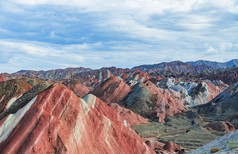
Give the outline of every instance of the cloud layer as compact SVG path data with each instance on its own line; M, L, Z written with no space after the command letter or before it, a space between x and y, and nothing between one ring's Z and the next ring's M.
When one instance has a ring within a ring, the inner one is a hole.
M98 68L105 66L130 67L137 65L158 63L164 61L180 60L185 61L203 59L207 60L226 61L234 58L238 58L238 22L237 18L238 12L238 0L222 0L218 1L212 0L126 0L119 1L111 0L99 0L95 1L89 0L74 0L70 1L62 0L18 0L17 2L12 0L1 0L0 5L0 72L14 72L23 69L45 70L59 68L83 66L85 67Z

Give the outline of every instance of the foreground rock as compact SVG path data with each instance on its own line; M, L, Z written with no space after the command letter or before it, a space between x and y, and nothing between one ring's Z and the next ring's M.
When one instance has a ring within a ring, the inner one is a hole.
M78 97L70 90L64 86L59 84L55 84L43 92L37 95L29 102L15 113L7 116L0 121L0 148L2 154L21 153L67 153L71 154L76 153L127 153L155 153L152 149L147 146L140 137L136 134L134 130L129 127L125 121L124 123L117 112L95 97L89 96L85 99L88 103Z

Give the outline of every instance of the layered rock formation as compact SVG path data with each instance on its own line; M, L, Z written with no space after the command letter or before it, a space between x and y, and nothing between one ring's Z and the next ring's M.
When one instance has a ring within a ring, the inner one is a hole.
M95 88L92 92L92 94L96 95L98 97L106 103L108 104L113 103L118 103L124 98L125 98L130 91L131 90L129 86L122 81L113 76L112 76Z
M168 78L160 80L157 84L158 87L165 89L167 89L175 85L175 79L173 78Z
M94 70L86 72L78 73L72 76L72 78L81 78L81 83L82 83L89 87L95 87L97 86L104 81L110 77L113 76L111 72L109 70L105 70L104 69L100 70Z
M109 107L93 95L89 95L85 97L85 101L77 96L70 90L64 86L59 84L55 84L37 95L34 90L29 91L27 95L23 95L19 100L28 100L28 96L35 97L22 107L17 109L15 113L7 115L5 118L0 121L0 145L1 153L5 154L18 153L100 153L154 153L135 132L135 131L128 126L126 121L123 121L117 111Z
M44 81L45 80L40 79L28 78L20 78L25 81L29 84L29 85L33 87L40 83ZM47 80L50 82L52 81Z
M0 82L5 80L3 79L6 78L2 75L0 75Z
M92 70L88 68L78 67L80 68L72 68L60 69L44 71L40 71L26 70L22 70L15 73L13 74L16 75L20 75L32 78L37 78L48 79L52 80L59 79L68 78L72 78L72 76L78 73L90 71Z
M237 105L238 99L238 83L236 83L229 87L221 93L208 103L200 106L198 108L198 113L205 117L205 118L208 117L212 120L219 121L223 121L227 119L236 114L237 114L238 108L238 103Z
M76 79L72 79L72 80L65 82L64 84L70 89L77 95L81 97L83 97L87 95L90 91L89 88L82 84L81 83L80 81Z
M190 104L187 106L194 106L204 104L208 102L217 96L221 91L218 87L211 83L207 82L200 82L196 87L192 88L189 92L190 98L191 96L191 101L187 103Z
M217 62L202 60L200 60L193 62L194 61L188 62L185 63L195 66L204 65L204 64L210 66L212 66L218 68L228 68L234 66L238 66L238 59L233 59L231 60L223 63L221 62Z
M25 93L19 98L9 106L2 112L1 112L0 116L0 120L2 120L2 119L10 114L14 114L19 110L24 107L27 103L40 93L47 89L48 88L52 85L52 82L44 81L40 83L35 86Z
M0 82L0 113L7 108L18 98L23 94L32 88L26 81L19 79L13 79L15 80L10 80L2 82Z
M217 80L221 80L225 83L230 85L235 83L238 82L238 66L233 66L233 67L225 69L219 69L211 73L207 74L203 74L201 75L202 79Z
M212 83L210 82L203 82L203 81L199 83L191 82L179 82L176 84L175 85L175 81L171 79L166 79L168 80L164 80L161 84L159 81L158 85L161 87L166 88L164 89L168 88L180 93L181 94L180 98L184 101L186 106L191 107L198 105L204 104L210 101L214 98L221 92L221 88L220 88Z
M212 66L204 65L205 64L196 66L190 65L189 64L179 61L173 61L171 62L165 62L157 64L151 65L143 65L134 67L133 69L139 69L139 70L151 73L152 72L159 72L163 74L163 73L170 72L175 72L174 74L178 73L187 72L195 72L193 73L200 72L211 71L216 70L216 68Z
M213 121L204 126L206 128L210 130L211 131L215 131L226 132L230 132L235 130L235 128L230 122L220 121Z
M238 128L238 116L237 112L238 92L238 82L223 91L228 85L223 82L230 83L234 83L237 79L237 67L222 69L215 69L206 65L193 66L180 62L172 62L152 66L140 67L146 73L136 69L119 69L114 67L95 70L82 68L45 71L22 71L15 74L0 74L0 153L97 153L153 153L151 148L158 152L171 153L182 152L181 145L187 149L194 149L205 144L226 133L233 131ZM48 79L52 79L56 82L66 85L56 84L38 79L38 77ZM32 79L21 77L25 76L32 77ZM13 78L22 78L22 79L9 80ZM137 135L136 132L140 134L144 139ZM206 79L214 79L216 80L210 81ZM136 133L131 127L135 128ZM146 145L143 140L148 144Z
M144 72L141 72L140 70L137 70L133 71L129 73L128 72L128 76L125 80L125 81L129 86L133 86L138 83L141 82L143 82L151 78L151 77L148 73Z
M120 115L122 119L127 121L130 125L137 125L142 124L149 123L149 120L144 118L141 116L137 114L130 110L120 106L119 105L115 103L111 103L109 106L117 111Z
M159 122L164 122L165 117L170 116L172 116L177 113L182 112L187 110L182 101L179 100L176 92L170 92L167 90L157 88L152 82L148 81L145 84L140 82L134 86L132 90L125 99L124 103L125 103L126 108L130 109L135 112L143 116L143 117L152 118L159 118Z

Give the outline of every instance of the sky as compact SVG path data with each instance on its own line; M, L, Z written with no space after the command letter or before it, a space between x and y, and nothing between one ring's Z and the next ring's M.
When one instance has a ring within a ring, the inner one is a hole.
M71 67L88 67L94 69L113 66L124 68L129 68L144 64L154 64L162 62L167 62L175 60L188 61L199 59L223 62L238 58L238 0L119 0L25 0L0 0L0 73L6 72L10 73L22 70L46 70Z

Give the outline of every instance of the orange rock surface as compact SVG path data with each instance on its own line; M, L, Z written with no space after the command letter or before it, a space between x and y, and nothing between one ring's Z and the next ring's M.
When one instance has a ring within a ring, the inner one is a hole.
M213 99L219 94L223 91L217 86L209 82L206 82L206 83L208 87L208 93L207 102L211 101Z
M2 80L3 82L5 77L1 75L0 76L0 83Z

